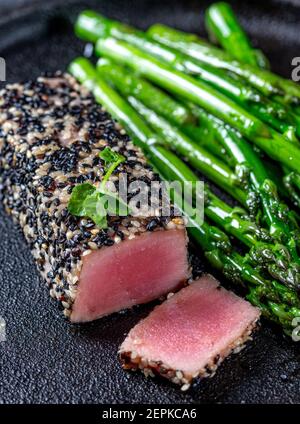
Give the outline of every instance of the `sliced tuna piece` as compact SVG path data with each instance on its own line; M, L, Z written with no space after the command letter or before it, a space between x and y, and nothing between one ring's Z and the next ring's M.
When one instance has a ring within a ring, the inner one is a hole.
M170 297L163 303L155 308L150 315L136 325L130 332L120 348L120 355L124 368L135 370L140 369L148 376L160 375L182 386L183 390L188 389L193 378L213 375L220 363L232 352L240 351L244 344L249 339L260 315L259 310L246 301L221 287L213 277L206 275Z
M71 318L72 322L81 322L100 317L140 303L146 303L167 293L171 290L176 289L188 278L187 270L186 237L184 230L170 230L144 234L133 240L128 240L115 246L103 248L84 258L82 271L80 277L78 294L73 307Z
M97 105L91 95L67 74L58 73L52 77L42 77L24 84L11 84L0 92L0 185L5 208L21 226L31 248L39 269L48 285L51 297L57 300L66 317L74 322L89 321L137 304L147 302L178 288L189 276L189 267L187 255L187 238L183 220L173 215L169 217L152 216L142 217L130 216L122 217L108 216L108 229L100 229L91 220L72 216L68 211L68 204L73 187L84 182L98 185L103 176L104 164L99 157L99 152L107 146L123 155L126 159L111 176L111 181L118 180L119 173L125 173L129 185L140 181L149 187L158 177L147 164L141 149L136 148L119 126L101 106Z

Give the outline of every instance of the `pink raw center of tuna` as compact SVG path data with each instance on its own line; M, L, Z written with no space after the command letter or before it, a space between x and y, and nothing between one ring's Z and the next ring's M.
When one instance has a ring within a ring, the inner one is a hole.
M258 310L242 299L230 292L217 287L218 283L210 277L204 277L198 282L193 283L190 287L184 289L157 309L132 330L122 346L122 351L134 351L141 357L149 358L156 362L160 362L172 369L178 369L192 375L204 366L218 354L222 355L223 351L240 337L251 323L257 319L259 315Z
M83 258L83 267L80 277L78 293L73 308L71 318L72 322L85 322L130 307L136 304L145 303L178 288L182 282L188 278L188 267L186 245L186 236L184 230L170 230L146 233L131 240L124 241L111 247L104 247Z

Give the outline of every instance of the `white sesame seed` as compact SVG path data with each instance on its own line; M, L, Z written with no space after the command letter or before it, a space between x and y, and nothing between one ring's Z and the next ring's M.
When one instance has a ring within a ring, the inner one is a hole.
M136 359L138 355L136 351L132 351L131 354L131 358L132 360Z
M79 280L78 276L74 276L76 277L73 277L72 282L73 285L75 285Z
M176 228L176 224L171 221L167 224L167 229L175 229Z
M71 316L71 310L69 309L64 309L63 314L64 312L65 317L68 318Z
M91 249L93 250L97 250L98 248L97 244L94 242L89 242L88 244Z
M177 378L181 380L183 377L183 373L180 371L176 371L176 374Z
M132 220L132 225L136 227L137 228L139 228L141 225L139 221L134 220L133 222Z
M73 236L73 234L70 230L68 231L67 232L66 236L69 241Z
M56 293L54 289L51 289L50 291L50 295L54 300L56 297Z

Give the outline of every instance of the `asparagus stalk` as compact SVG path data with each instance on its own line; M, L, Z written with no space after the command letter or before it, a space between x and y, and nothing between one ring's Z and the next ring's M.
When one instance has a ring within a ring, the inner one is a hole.
M143 104L133 96L129 95L127 99L131 106L137 110L137 111L158 135L165 145L172 149L185 158L190 165L201 172L212 181L245 206L249 205L248 199L246 191L237 186L243 184L242 179L238 180L235 174L231 172L230 168L216 158L191 140L182 132Z
M237 185L242 184L232 172L229 167L191 140L167 121L160 117L153 111L145 106L134 97L129 96L128 101L145 119L152 126L154 131L159 135L165 145L174 150L182 156L195 168L201 172L216 184L237 200L244 205L248 205L247 198L247 193Z
M152 37L163 43L190 55L200 60L204 63L211 64L215 67L224 69L242 76L247 79L255 86L266 94L280 94L281 90L276 79L274 82L272 77L266 79L260 76L252 75L251 68L245 67L240 68L240 63L232 59L230 55L206 42L195 35L181 32L161 24L155 24L146 32ZM132 27L107 18L91 10L85 10L79 15L75 24L75 32L77 36L87 41L95 43L99 38L111 35L117 37L120 29L129 36L132 31Z
M170 91L174 94L180 96L197 104L227 123L236 128L246 137L263 150L272 158L279 161L287 166L288 168L297 172L300 167L300 150L297 145L288 141L229 99L206 84L171 68L150 55L141 51L125 42L108 37L98 40L96 47L97 53L126 65L139 72L153 82Z
M237 153L236 148L233 152L231 149L231 136L232 130L222 122L215 117L187 102L185 102L194 112L194 114L199 116L199 128L202 128L202 137L206 137L204 130L209 127L210 139L215 137L215 144L216 142L224 149L223 158L226 158L224 163L228 163L233 170L239 163L235 156ZM277 188L279 196L289 201L293 199L294 205L299 207L297 192L298 192L297 188L293 183L294 178L299 174L292 173L292 178L287 186L284 182L284 178L290 173L288 169L285 169L284 174L278 169L278 165L264 157L264 167L269 179L272 180ZM190 137L193 138L193 126L190 126L190 131L186 132L184 127L180 128ZM296 221L299 222L299 217L295 211L290 211ZM257 152L255 148L253 151L261 162L261 152ZM240 172L248 171L242 166L240 168ZM234 131L235 136L242 136L236 131ZM225 140L229 137L228 144ZM198 137L201 137L200 132Z
M155 56L161 59L179 71L184 71L193 75L198 75L205 82L211 85L230 97L234 100L250 110L253 114L279 131L291 138L296 131L296 123L291 114L288 115L283 107L261 96L259 92L243 82L238 81L227 75L224 71L214 68L208 64L204 64L178 52L169 49L160 44L147 39L145 33L134 29L116 21L113 21L91 13L91 18L89 13L80 15L76 27L79 35L89 37L89 28L86 22L87 16L91 19L87 22L98 23L97 30L97 36L112 35L119 39L126 41ZM300 135L300 124L298 131ZM85 32L86 26L88 28Z
M185 124L179 127L182 132L195 142L226 163L232 166L232 160L231 155L227 153L220 143L219 143L213 130L209 125L205 126L197 123L197 125L193 124Z
M198 108L198 113L202 120L209 120L219 135L219 141L224 144L225 149L230 151L236 162L236 164L240 166L242 171L249 174L250 184L259 196L265 213L264 215L270 230L270 234L279 241L289 243L292 238L296 238L298 244L298 227L293 212L289 210L287 206L281 202L277 194L277 188L274 182L270 179L267 171L259 157L250 146L247 141L229 127L224 125L220 120Z
M293 82L278 76L269 71L258 68L238 61L234 59L226 52L216 47L212 46L208 43L200 38L196 35L183 32L161 24L155 24L148 29L147 34L155 40L179 51L204 63L211 65L218 69L223 69L238 75L247 81L253 86L257 88L260 92L267 96L277 95L282 98L282 101L289 103L299 103L300 89L298 85Z
M214 68L208 64L204 64L192 58L146 39L144 34L140 32L131 33L129 35L120 28L112 32L117 35L118 39L124 40L146 52L154 55L178 71L183 71L194 76L199 76L200 79L229 97L249 111L260 119L285 135L294 139L296 131L300 134L300 127L291 113L288 114L286 108L279 104L263 96L255 89L245 83L231 77L221 70Z
M152 110L164 117L169 121L180 127L185 134L189 135L192 139L211 153L223 159L229 159L224 149L215 139L212 128L195 126L195 123L183 123L178 119L174 119L174 113L172 108L165 107L165 103L170 106L173 100L167 93L160 92L163 98L163 102L154 101L156 87L145 80L139 77L128 70L106 59L102 58L97 61L97 68L103 77L108 80L125 96L133 95L144 104ZM185 111L185 116L193 116L195 121L197 119L192 113L189 108L185 107L181 101L180 105Z
M223 48L233 57L239 61L245 63L263 68L269 68L269 64L268 60L262 51L253 48L246 34L240 25L231 7L227 2L218 2L213 4L206 10L205 17L205 21L206 27L211 37L216 39Z
M285 187L293 202L296 207L300 208L300 177L299 173L291 172L287 170L283 178L283 182Z
M120 79L122 76L122 84L124 84L124 90L133 92L138 99L148 105L152 109L163 116L168 117L170 121L179 126L186 124L190 124L195 123L196 120L190 110L173 98L167 95L161 90L148 82L132 73L128 73L122 68L106 59L101 59L98 63L98 68L103 67L108 74L109 72L112 77L116 74L116 79Z
M218 69L223 69L240 75L251 83L255 87L266 95L275 94L283 94L278 84L277 80L273 81L273 78L265 79L255 73L245 65L243 66L238 62L234 60L225 52L217 48L202 40L195 35L185 33L160 24L156 24L148 29L147 34L154 39L164 44L199 60L203 63L213 66ZM96 43L98 39L109 35L117 37L121 35L125 37L127 33L126 41L131 41L131 34L136 35L137 32L127 25L108 19L101 15L91 10L86 10L79 15L75 24L75 32L77 36L87 41Z

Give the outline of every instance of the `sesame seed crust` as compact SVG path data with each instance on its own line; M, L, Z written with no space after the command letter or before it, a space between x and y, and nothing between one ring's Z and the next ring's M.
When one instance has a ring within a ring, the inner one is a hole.
M65 316L70 317L73 303L75 299L84 257L94 251L138 236L147 231L163 231L178 227L183 229L184 221L173 214L169 217L158 216L144 217L126 217L108 216L108 229L100 229L89 219L75 217L68 212L67 206L74 186L86 182L94 184L100 183L104 172L103 163L97 154L107 146L125 156L126 161L120 165L110 178L117 186L119 173L127 173L128 183L141 181L149 185L154 181L160 181L158 177L147 164L142 151L134 146L124 131L101 106L97 105L88 91L77 83L70 75L58 72L52 75L46 75L22 84L10 84L0 92L0 178L1 196L5 209L21 227L35 259L37 266L48 286L51 297L57 301Z

